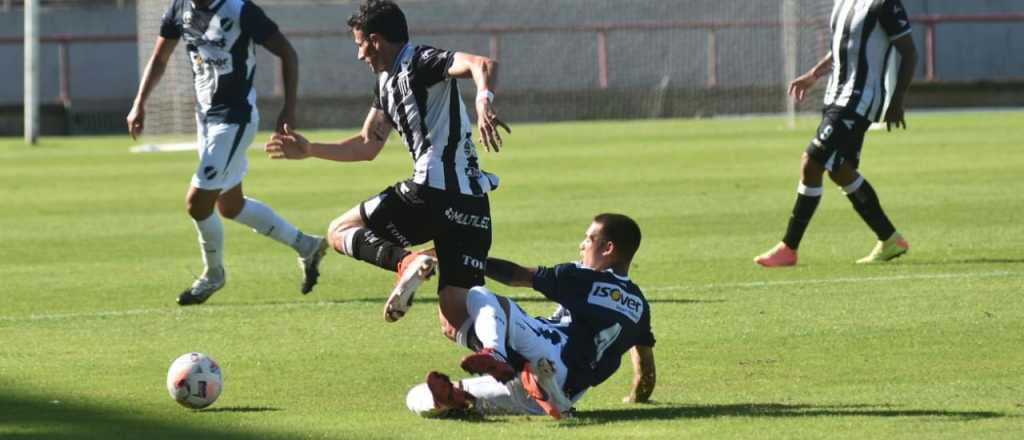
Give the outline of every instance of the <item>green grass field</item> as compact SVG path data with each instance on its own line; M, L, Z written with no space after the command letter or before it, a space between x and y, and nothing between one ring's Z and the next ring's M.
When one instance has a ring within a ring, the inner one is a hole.
M562 439L681 438L1020 438L1024 433L1024 215L1020 113L912 113L909 132L869 132L862 165L892 219L914 247L907 256L884 266L861 267L852 263L871 249L874 238L838 190L829 186L801 249L800 267L771 270L756 267L750 259L779 241L795 195L799 156L818 120L807 116L794 131L775 118L610 122L516 125L500 155L481 152L485 168L502 176L502 188L491 196L495 233L491 254L527 264L552 264L577 259L577 246L593 213L616 210L636 217L646 235L632 273L652 303L658 373L653 405L624 405L632 373L628 365L579 403L577 418L561 422L537 417L490 417L482 421L422 420L404 408L405 392L433 369L456 375L463 350L440 336L429 283L405 320L385 324L380 312L394 275L342 256L328 256L319 288L307 297L298 293L299 274L292 251L232 222L225 222L229 284L203 307L179 308L173 299L202 269L194 228L184 211L184 196L195 161L195 153L130 154L128 136L47 138L35 149L8 137L0 145L0 439L321 438L555 438ZM246 194L267 202L302 229L320 234L333 217L412 171L407 153L395 137L376 162L350 165L323 161L273 162L251 149ZM188 411L173 403L163 384L170 361L187 351L207 351L223 365L225 392L210 410ZM535 314L554 308L529 290L498 287ZM313 138L336 138L345 132L318 132Z

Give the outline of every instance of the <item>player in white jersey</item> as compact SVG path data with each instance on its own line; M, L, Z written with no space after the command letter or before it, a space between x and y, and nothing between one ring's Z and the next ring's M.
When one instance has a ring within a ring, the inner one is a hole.
M298 253L303 279L300 290L304 294L311 291L319 275L318 267L327 247L327 239L302 233L263 202L244 196L241 183L247 171L246 151L260 125L253 82L255 71L255 44L260 44L281 59L285 96L285 104L276 123L279 131L286 125L294 126L298 68L297 55L289 42L258 6L247 0L173 0L163 18L154 50L142 78L138 93L127 119L129 133L135 139L144 129L146 101L159 81L179 40L185 40L189 62L192 67L197 104L198 148L199 162L187 194L187 209L198 232L205 268L202 276L180 294L177 301L180 305L201 304L226 284L223 254L223 227L214 207L225 217L239 222L294 249Z
M349 210L330 224L327 236L336 251L398 274L398 281L385 306L384 317L389 323L400 319L409 308L416 288L437 269L440 273L438 294L441 318L458 327L466 319L465 294L470 287L483 284L486 260L491 243L491 222L488 193L498 187L498 177L480 169L469 118L459 92L458 78L472 78L477 90L475 103L480 136L485 147L497 151L503 143L496 127L508 128L496 117L493 108L497 63L485 57L410 43L405 15L391 0L367 0L348 21L360 61L366 62L377 77L373 102L360 134L336 143L315 143L292 131L275 135L265 146L271 158L301 159L312 157L343 162L373 160L382 149L391 131L396 129L406 145L414 163L414 176L390 187ZM411 252L406 248L433 240L437 256Z
M651 327L651 309L640 288L629 278L628 271L641 239L639 226L626 215L607 213L596 215L580 245L581 261L548 267L524 267L511 262L494 258L489 259L487 276L508 285L533 288L561 306L552 318L531 318L511 299L502 297L483 287L471 288L467 300L470 318L464 331L445 330L445 335L477 351L463 359L461 367L468 372L483 375L452 383L449 377L436 371L428 374L426 382L413 388L407 396L407 406L416 413L427 416L443 415L452 411L471 410L486 414L547 414L560 419L590 388L600 385L618 370L625 352L630 351L635 373L632 392L625 400L629 402L646 402L655 387L654 337Z
M906 128L904 117L904 97L913 77L917 59L908 16L900 0L837 0L830 18L832 34L831 49L811 70L792 81L789 86L789 93L798 102L804 99L808 90L822 77L831 72L824 100L823 120L802 158L801 177L794 206L783 241L753 261L765 267L791 266L797 264L797 249L822 195L822 178L825 171L847 196L856 211L876 235L877 241L872 251L856 263L879 263L889 261L906 253L910 246L887 217L873 188L858 171L861 149L866 131L872 122L884 121L887 128Z

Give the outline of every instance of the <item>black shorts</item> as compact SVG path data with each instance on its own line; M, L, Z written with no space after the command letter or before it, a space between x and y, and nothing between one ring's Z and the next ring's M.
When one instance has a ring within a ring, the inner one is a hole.
M485 265L492 239L492 234L488 195L475 196L444 191L416 184L411 181L404 181L387 188L377 195L361 203L360 210L363 221L374 234L406 248L433 241L439 264L439 287L450 285L467 288L484 284Z
M839 106L828 106L824 108L822 121L817 130L816 137L811 141L806 150L807 154L814 160L830 171L834 170L844 163L849 163L856 170L859 166L860 155L866 131L871 125L870 121L857 113Z

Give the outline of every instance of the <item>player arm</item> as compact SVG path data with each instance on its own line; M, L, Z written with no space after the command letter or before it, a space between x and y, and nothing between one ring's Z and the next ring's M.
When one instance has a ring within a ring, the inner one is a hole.
M280 64L284 95L284 104L276 127L278 132L283 132L283 125L287 123L294 128L298 81L298 55L288 39L280 32L275 32L262 43L265 48L280 59Z
M906 92L913 79L918 60L918 54L911 34L908 33L892 41L896 51L900 54L901 60L895 88L892 100L890 107L897 103L902 109L902 102Z
M819 61L806 75L809 75L815 79L819 79L827 75L831 72L833 64L833 57L831 51L829 51Z
M456 52L453 57L452 63L447 72L450 77L459 78L472 78L476 86L477 94L475 105L478 118L478 126L481 138L481 142L488 150L499 151L503 141L497 128L500 127L510 134L510 127L498 118L493 108L494 94L497 86L498 72L498 64L495 60L485 57L462 52Z
M649 402L650 397L654 390L656 381L656 373L653 347L638 345L629 350L634 370L634 376L631 394L622 400L628 403L640 403Z
M819 60L810 70L791 81L788 90L788 94L794 98L797 102L801 102L807 95L807 93L814 85L818 79L828 74L832 69L833 61L831 51Z
M478 94L486 91L495 92L497 86L498 70L498 62L490 58L463 52L455 52L451 66L447 69L450 77L467 79L471 78L474 82L476 86Z
M532 287L537 268L527 268L510 261L490 257L487 259L486 272L486 276L503 284L515 287Z
M132 109L127 117L127 121L130 135L135 138L143 131L144 123L145 105L151 93L162 77L172 54L179 40L177 39L161 37L157 38L153 52L144 71L137 94L134 100Z
M272 159L304 159L308 157L314 157L328 160L345 162L368 161L374 160L384 146L386 142L392 126L382 111L373 107L367 116L361 133L336 143L311 142L298 132L293 131L287 126L284 133L276 133L265 146L265 150Z

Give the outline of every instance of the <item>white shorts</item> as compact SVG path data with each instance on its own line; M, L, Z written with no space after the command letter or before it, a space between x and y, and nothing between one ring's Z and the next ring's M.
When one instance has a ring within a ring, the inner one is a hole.
M199 162L191 181L193 187L206 190L228 190L240 184L247 171L247 162L246 151L254 139L259 123L258 113L253 112L250 122L242 124L224 123L204 123L197 120L197 141Z

